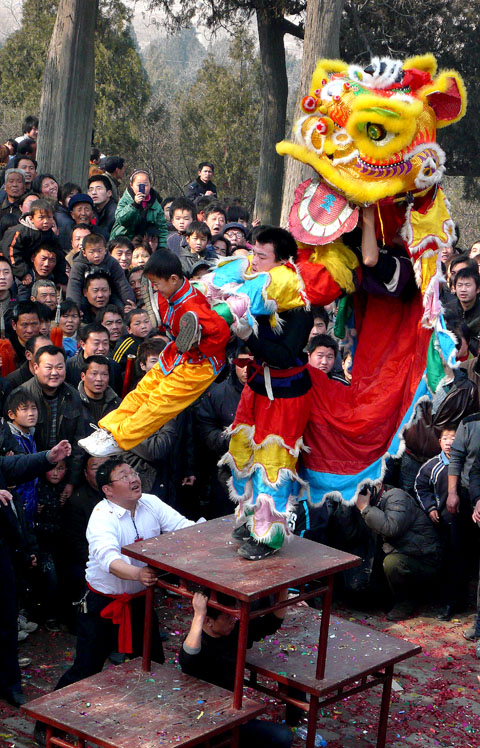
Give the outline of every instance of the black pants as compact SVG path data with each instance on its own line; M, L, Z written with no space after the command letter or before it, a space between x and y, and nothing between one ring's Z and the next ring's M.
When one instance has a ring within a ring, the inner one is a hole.
M55 690L59 689L100 672L109 654L118 649L118 627L109 619L101 618L101 611L111 602L111 598L89 591L87 597L87 613L80 613L78 617L76 657L72 667L64 673L57 685ZM133 657L141 656L143 644L145 597L141 597L131 600L132 639ZM160 639L157 616L153 612L152 633L152 660L161 664L165 661L162 643Z
M0 541L0 662L0 691L4 691L12 688L21 690L21 675L18 663L18 653L17 638L18 634L17 623L17 608L15 578L9 547L4 542Z
M418 598L422 592L433 584L440 571L440 559L436 557L423 556L417 557L395 552L386 555L383 561L383 569L394 600L396 602Z
M451 515L446 508L441 513L438 529L445 552L445 566L443 590L444 594L444 603L449 605L463 607L466 602L468 594L468 565L467 552L469 536L468 530L471 523L471 511L468 499L461 495L459 513Z
M293 733L287 726L267 721L254 719L239 727L239 744L240 748L290 748L293 741Z

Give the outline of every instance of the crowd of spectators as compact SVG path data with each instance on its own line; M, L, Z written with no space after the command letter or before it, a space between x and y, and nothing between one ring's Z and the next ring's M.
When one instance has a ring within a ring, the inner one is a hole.
M155 299L142 270L152 252L165 248L178 256L185 276L195 282L223 256L249 255L259 227L239 201L218 198L213 163L200 162L197 176L180 195L162 198L147 171L138 167L126 179L124 159L116 156L106 158L92 148L88 185L60 184L54 175L40 172L35 156L38 119L26 118L23 137L0 146L0 160L5 163L0 199L0 327L14 351L14 368L6 375L2 349L0 448L0 481L15 497L0 502L0 551L3 603L17 607L18 642L42 625L52 632L64 627L76 631L75 605L85 592L86 530L91 512L104 495L95 478L104 458L88 457L77 444L154 365L167 340L159 327ZM480 241L467 252L455 247L442 255L446 280L441 292L447 325L456 337L459 368L445 367L445 376L432 401L424 402L405 434L405 453L387 464L384 485L363 489L352 507L330 500L319 508L300 501L295 510L295 533L361 555L363 565L344 574L341 593L357 606L373 601L384 608L390 620L400 620L412 614L427 589L445 621L467 606L468 583L476 557L476 523L480 522L480 363L478 359L480 331ZM227 448L226 427L231 426L248 373L249 350L238 338L229 344L229 368L198 402L125 455L125 460L138 474L144 491L155 495L191 520L221 516L233 512L227 489L228 470L216 464ZM309 363L345 387L354 379L355 337L335 338L336 303L312 310L312 331L306 350ZM49 454L66 439L72 452L53 465L43 461L36 474L16 468L11 456ZM0 695L16 703L20 701L19 685L4 681L0 672ZM465 635L471 641L480 640L480 614Z

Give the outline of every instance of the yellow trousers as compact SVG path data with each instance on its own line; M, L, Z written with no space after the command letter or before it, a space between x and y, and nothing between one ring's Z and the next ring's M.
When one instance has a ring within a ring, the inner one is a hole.
M130 450L156 431L198 399L215 379L216 375L210 362L206 360L199 363L192 364L187 362L179 364L170 374L164 375L158 363L141 379L136 388L125 397L118 408L99 421L99 426L109 431L123 450Z

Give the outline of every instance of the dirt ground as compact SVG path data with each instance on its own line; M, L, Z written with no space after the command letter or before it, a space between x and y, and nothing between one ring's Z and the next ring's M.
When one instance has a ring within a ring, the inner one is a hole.
M472 621L474 608L448 623L435 620L436 608L424 607L416 617L402 623L389 623L381 611L364 614L336 603L333 612L338 615L422 645L422 654L396 666L387 738L388 748L406 748L411 745L420 748L480 748L480 711L479 688L480 660L476 659L475 646L462 638L462 632ZM375 748L381 689L375 688L339 702L322 711L317 729L330 748ZM28 701L52 690L60 675L71 663L75 649L75 637L65 633L50 633L41 628L20 645L20 655L32 657L32 664L23 670L23 686ZM179 646L189 624L191 612L190 603L184 599L171 597L159 600L158 611L162 628L170 634L165 646L167 660L174 664ZM16 709L0 700L0 745L18 748L31 748L36 745L32 738L33 722ZM282 707L271 698L256 695L267 703L266 717L281 720L283 716ZM305 743L296 735L294 746L301 746ZM288 615L284 626L288 629Z

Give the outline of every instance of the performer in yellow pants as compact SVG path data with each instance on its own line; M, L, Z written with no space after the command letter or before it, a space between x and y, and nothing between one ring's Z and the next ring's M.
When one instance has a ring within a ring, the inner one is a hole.
M118 408L99 421L99 429L79 441L79 445L93 456L107 456L131 449L143 441L197 400L210 385L225 365L225 347L230 337L229 326L209 305L204 296L192 286L184 276L179 258L169 251L159 250L151 256L144 269L145 274L152 284L153 290L158 292L158 304L161 321L160 328L171 340L160 354L158 363L146 374L134 390L125 397Z
M99 426L109 431L123 450L131 449L160 428L199 398L215 379L217 375L210 360L206 359L200 363L181 362L169 375L164 374L159 364L155 365L141 380L135 389L126 396L117 409L108 414L99 422Z

